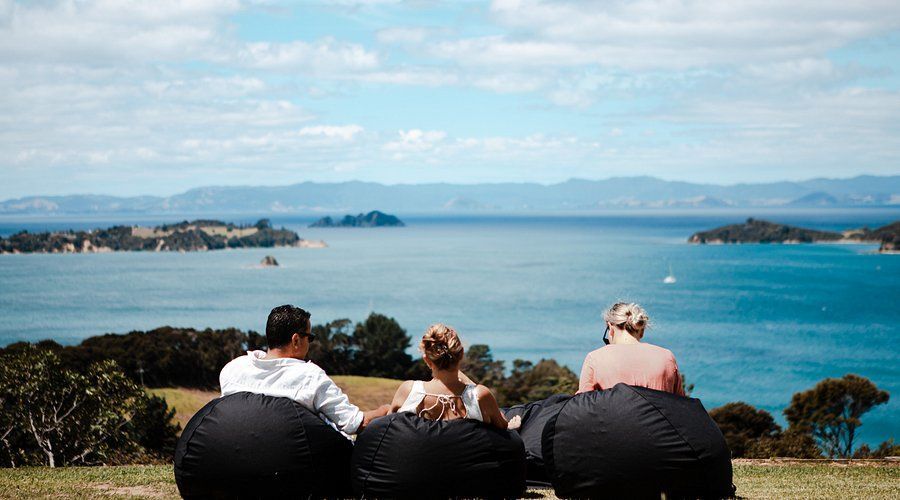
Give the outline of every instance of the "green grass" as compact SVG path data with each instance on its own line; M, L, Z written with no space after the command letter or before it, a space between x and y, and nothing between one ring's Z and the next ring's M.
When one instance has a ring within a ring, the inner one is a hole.
M175 419L180 424L183 429L192 416L207 403L220 395L219 391L203 391L194 389L180 388L158 388L156 389L148 389L147 392L164 398L171 409L175 408L176 412Z
M64 498L68 499L83 498L179 498L171 466L123 466L121 467L73 467L52 469L45 467L32 467L13 469L0 469L0 498Z
M332 376L333 380L348 396L352 403L364 410L374 409L381 405L390 403L394 394L402 381L390 379L373 377L353 376Z
M351 401L362 409L367 410L375 408L382 404L390 403L393 396L401 381L392 379L356 376L334 376L333 379L340 388L347 394ZM175 419L183 428L194 414L208 402L219 396L219 392L174 387L166 388L147 389L151 393L163 397L169 406L175 408L176 412Z
M830 463L805 463L754 461L735 461L735 478L739 497L754 499L803 499L830 498L875 500L882 499L896 499L900 494L900 462L854 462L850 464ZM0 498L32 498L39 497L67 498L178 498L171 466L123 466L119 467L88 467L52 469L41 467L13 469L0 469ZM555 498L551 490L530 490L531 498Z

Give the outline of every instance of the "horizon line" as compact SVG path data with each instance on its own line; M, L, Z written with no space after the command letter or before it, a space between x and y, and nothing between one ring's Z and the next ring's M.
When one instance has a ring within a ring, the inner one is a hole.
M718 184L669 179L649 175L615 176L597 179L591 179L580 177L571 177L563 181L548 183L543 183L531 181L520 181L476 182L472 183L456 182L388 183L355 179L340 181L323 182L310 180L278 185L256 184L218 184L201 185L189 188L167 195L140 194L129 196L92 192L46 195L39 194L25 195L14 198L7 198L0 201L2 203L29 198L57 198L81 196L101 196L113 198L125 199L146 197L163 199L182 194L195 190L209 188L286 188L305 184L332 185L348 184L352 183L373 184L387 187L406 186L424 186L447 185L472 186L529 185L547 187L556 186L575 181L592 182L604 182L628 179L649 179L671 183L680 183L701 186L729 187L786 183L791 184L798 184L815 181L848 181L866 177L879 178L887 178L900 177L900 173L887 175L867 174L860 174L849 177L814 177L801 180L782 180L763 182L741 182Z

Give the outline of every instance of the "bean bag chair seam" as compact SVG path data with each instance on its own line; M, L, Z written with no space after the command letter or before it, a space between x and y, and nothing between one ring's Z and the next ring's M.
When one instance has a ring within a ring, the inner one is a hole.
M180 439L184 439L185 444L183 450L185 455L187 454L188 448L191 444L193 437L196 432L200 427L202 423L215 408L222 400L222 396L214 400L214 404L210 405L208 410L203 414L199 422L191 430L191 432L187 437L181 436ZM174 468L179 468L176 464Z
M368 485L368 481L373 472L376 460L378 458L378 454L388 431L394 423L395 418L392 414L388 423L388 424L384 429L382 433L377 446L373 454L368 473L367 473L363 482L363 487L365 492Z
M223 399L220 397L215 400L215 402L209 409L202 417L198 423L191 431L191 433L186 439L186 446L190 444L193 438L193 436L202 423L215 408Z
M627 387L634 393L638 395L659 413L663 417L673 430L691 450L695 456L696 459L700 460L700 454L688 440L683 435L679 430L661 410L652 402L639 392L635 390L632 386L624 385Z
M551 432L555 435L556 434L555 427L559 417L565 409L565 407L575 398L573 397L565 401L561 406L558 412L554 415L546 422L542 431L542 454L544 458L545 465L547 476L551 483L556 472L554 452L553 448L555 447L555 438L553 445L548 448L543 448L543 442L546 438L544 437Z

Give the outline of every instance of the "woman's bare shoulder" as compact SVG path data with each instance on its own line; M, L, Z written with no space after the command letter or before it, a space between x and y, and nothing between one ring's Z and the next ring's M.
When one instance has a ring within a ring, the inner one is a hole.
M480 384L475 386L475 393L478 400L491 399L495 399L494 395L490 388Z

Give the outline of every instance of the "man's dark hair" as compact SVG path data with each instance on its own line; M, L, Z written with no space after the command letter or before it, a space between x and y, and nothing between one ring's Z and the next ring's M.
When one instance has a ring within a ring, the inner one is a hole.
M268 348L276 348L281 347L289 343L293 334L297 333L302 335L307 333L310 323L310 313L301 308L290 305L284 305L273 308L269 315L266 327L266 337Z

